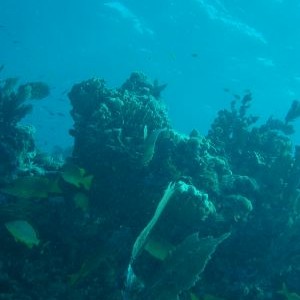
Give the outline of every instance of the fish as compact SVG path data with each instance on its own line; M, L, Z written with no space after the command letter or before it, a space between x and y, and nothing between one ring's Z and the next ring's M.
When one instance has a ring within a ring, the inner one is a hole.
M86 190L89 190L91 186L94 176L92 175L87 175L86 170L77 166L78 165L71 164L67 164L63 167L63 171L61 175L64 181L65 181L70 184L75 186L78 188L82 187Z
M142 158L142 164L143 166L147 166L149 164L153 157L155 153L155 148L157 139L161 132L165 131L167 129L165 128L161 129L158 129L153 131L147 138L144 143L144 150Z
M0 190L5 194L19 198L27 199L32 198L40 199L41 198L47 198L51 194L60 194L61 191L55 178L51 178L40 176L29 176L25 177L20 177L15 180L7 186Z
M156 237L150 237L146 244L144 249L152 256L158 259L159 260L163 261L175 247L176 246L174 246L166 240Z
M288 123L293 121L300 116L300 101L298 100L294 100L292 103L291 107L290 107L288 112L285 117L285 122Z
M51 116L55 116L55 113L48 108L49 107L43 106L41 107Z
M143 135L143 139L146 140L148 136L148 129L147 125L144 126Z
M37 233L30 223L29 223L25 220L16 220L9 222L5 223L5 227L9 232L15 239L18 242L24 243L25 245L31 249L34 246L38 246L40 242L37 236Z

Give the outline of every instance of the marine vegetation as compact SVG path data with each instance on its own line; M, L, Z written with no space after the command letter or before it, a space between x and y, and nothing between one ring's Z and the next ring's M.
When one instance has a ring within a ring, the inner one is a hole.
M32 135L18 123L28 111L33 98L40 99L50 92L42 83L31 83L17 87L14 80L3 81L1 87L0 125L9 129L1 132L0 149L1 153L0 220L1 245L0 252L0 294L3 299L98 299L121 300L149 299L166 300L209 300L250 299L267 300L298 299L300 294L300 217L300 148L292 143L291 136L295 129L294 122L300 115L299 102L294 100L284 120L272 118L263 123L258 123L258 117L251 114L252 95L249 91L243 97L234 97L230 107L219 111L207 135L202 135L195 129L188 135L178 132L171 126L162 95L165 85L151 80L141 73L135 72L118 88L109 88L103 79L93 78L74 85L68 94L72 108L71 113L74 123L70 133L74 139L73 153L67 160L53 167L35 147Z
M0 161L1 165L0 170L0 187L3 182L8 182L15 174L22 173L38 172L40 170L34 167L34 160L37 153L33 138L34 127L18 124L32 109L32 100L38 100L48 96L50 91L48 85L41 82L30 82L25 84L17 85L18 80L15 78L8 78L8 79L0 81Z

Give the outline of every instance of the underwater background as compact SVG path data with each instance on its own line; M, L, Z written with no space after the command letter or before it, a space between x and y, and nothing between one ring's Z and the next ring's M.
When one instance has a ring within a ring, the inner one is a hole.
M0 300L60 299L167 300L300 299L300 100L300 2L295 0L150 0L26 1L0 0Z
M80 1L38 1L30 0L25 2L1 0L0 23L1 62L5 67L2 72L2 76L11 76L26 80L43 80L49 83L52 89L49 99L36 107L29 119L38 129L36 134L38 142L44 145L54 143L45 140L45 136L55 136L59 140L59 144L71 143L70 138L64 133L71 123L68 113L69 105L66 99L66 92L73 83L92 76L104 77L110 86L117 86L133 71L142 71L151 77L169 85L164 94L172 122L177 129L186 132L196 128L205 134L217 111L226 106L231 100L230 94L224 93L224 89L228 89L234 94L241 94L248 88L254 95L253 110L263 118L273 115L277 117L283 117L291 102L298 97L300 80L299 61L299 2L295 0L286 1L268 0L254 0L250 2L229 0L219 1L198 0L178 1L134 0L114 1L90 0L84 4ZM59 120L61 131L55 124Z

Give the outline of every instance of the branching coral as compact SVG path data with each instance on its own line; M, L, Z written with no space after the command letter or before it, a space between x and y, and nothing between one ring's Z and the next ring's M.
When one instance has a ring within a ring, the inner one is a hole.
M17 79L13 78L9 78L0 83L0 158L1 162L0 175L0 183L9 179L17 171L23 169L27 169L29 165L32 161L29 157L31 153L35 153L35 148L32 136L32 132L28 126L22 126L17 123L31 111L32 105L27 101L35 99L40 99L49 95L49 87L45 84L41 82L32 82L17 86Z
M17 78L9 78L0 83L0 127L6 127L15 125L32 110L32 105L26 100L41 99L49 95L49 87L45 84L41 82L33 82L24 84L17 87Z
M232 101L231 110L223 110L219 112L218 116L213 123L209 132L208 136L218 149L228 157L234 170L241 173L257 176L260 171L272 173L272 181L274 181L274 173L283 178L282 170L288 170L293 160L292 145L290 138L287 136L293 132L293 126L289 123L273 118L269 118L266 123L259 126L254 126L258 118L248 114L248 110L252 99L250 94L246 94L243 98L239 108L236 108L236 101ZM264 173L264 179L267 179L265 175Z

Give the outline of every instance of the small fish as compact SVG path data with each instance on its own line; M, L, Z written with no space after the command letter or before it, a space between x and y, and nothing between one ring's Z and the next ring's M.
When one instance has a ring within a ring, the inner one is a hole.
M55 113L52 111L47 107L46 106L42 106L45 111L51 116L55 116Z
M199 54L197 53L193 53L190 55L194 58L198 58L199 56Z
M149 164L153 157L155 153L155 148L157 139L161 132L165 131L167 129L165 128L163 129L158 129L153 131L147 138L144 143L144 152L142 158L142 165L146 166Z
M2 72L4 68L4 64L0 65L0 72Z
M293 121L300 116L300 101L298 100L294 100L292 103L291 107L290 107L288 112L285 117L285 122L288 123Z
M144 127L143 133L143 137L144 141L147 139L148 135L148 128L146 124Z

